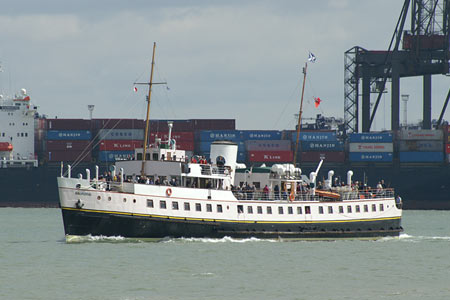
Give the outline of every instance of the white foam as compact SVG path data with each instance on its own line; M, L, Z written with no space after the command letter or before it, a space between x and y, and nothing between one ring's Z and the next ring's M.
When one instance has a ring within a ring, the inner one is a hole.
M277 242L277 240L271 239L260 239L252 237L250 238L241 239L237 239L226 236L227 237L219 238L179 238L171 239L163 241L164 242L190 242L211 243L239 243L258 242Z

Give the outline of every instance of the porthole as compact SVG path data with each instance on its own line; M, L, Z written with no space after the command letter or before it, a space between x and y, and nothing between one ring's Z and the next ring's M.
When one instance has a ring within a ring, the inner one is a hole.
M111 197L108 197L108 201L111 201Z
M101 200L101 196L97 196L97 200Z
M125 198L123 198L123 202L126 202L128 200Z
M133 203L136 203L136 199L133 199Z

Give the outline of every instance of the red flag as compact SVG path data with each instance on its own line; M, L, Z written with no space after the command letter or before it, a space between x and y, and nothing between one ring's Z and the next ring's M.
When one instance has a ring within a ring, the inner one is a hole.
M317 109L320 104L322 100L318 97L313 99L315 100L315 106Z
M137 92L137 88L138 87L134 86L134 91Z

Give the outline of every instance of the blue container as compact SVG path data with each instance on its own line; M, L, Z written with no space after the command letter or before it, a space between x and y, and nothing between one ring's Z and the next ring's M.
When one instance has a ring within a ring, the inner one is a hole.
M300 140L303 141L337 141L337 137L336 132L319 132L321 131L313 132L309 132L301 131L300 134ZM291 139L295 144L297 137L297 133L293 131L291 138Z
M90 140L91 138L91 132L88 130L48 130L47 133L47 140Z
M209 141L211 142L201 142L196 144L197 148L196 149L200 152L210 152L210 148L213 141ZM241 142L235 142L238 146L238 151L245 151L245 144L242 140Z
M349 155L349 160L352 162L392 162L393 158L393 153L391 152L350 152Z
M201 141L202 142L210 142L218 140L223 140L235 142L242 141L241 131L233 130L203 130L198 132L197 139Z
M387 132L385 133L351 133L349 136L349 142L354 143L368 142L369 143L389 143L393 142L393 134L391 133Z
M237 162L243 163L241 162L246 162L247 158L247 152L243 151L239 151L237 154Z
M280 131L260 130L244 130L241 135L243 140L280 140L282 135Z
M134 155L134 151L99 151L98 159L102 162L114 162L118 160L131 160Z
M304 152L313 151L340 151L338 152L344 151L344 143L339 141L319 141L315 142L309 141L302 141L301 144L301 148L300 150Z
M415 151L413 152L399 152L400 163L401 162L442 162L444 159L444 153L442 152L421 152Z

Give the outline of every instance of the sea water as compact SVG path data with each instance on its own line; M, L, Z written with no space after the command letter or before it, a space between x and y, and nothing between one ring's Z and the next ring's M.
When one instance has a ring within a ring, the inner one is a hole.
M68 244L64 236L61 214L58 209L2 208L0 212L0 299L117 299L121 300L160 299L396 299L450 299L450 211L405 211L402 224L406 231L398 238L384 238L376 241L356 240L321 241L294 241L249 239L237 240L229 238L217 239L168 239L158 242L150 242L120 237L86 237L73 239Z

